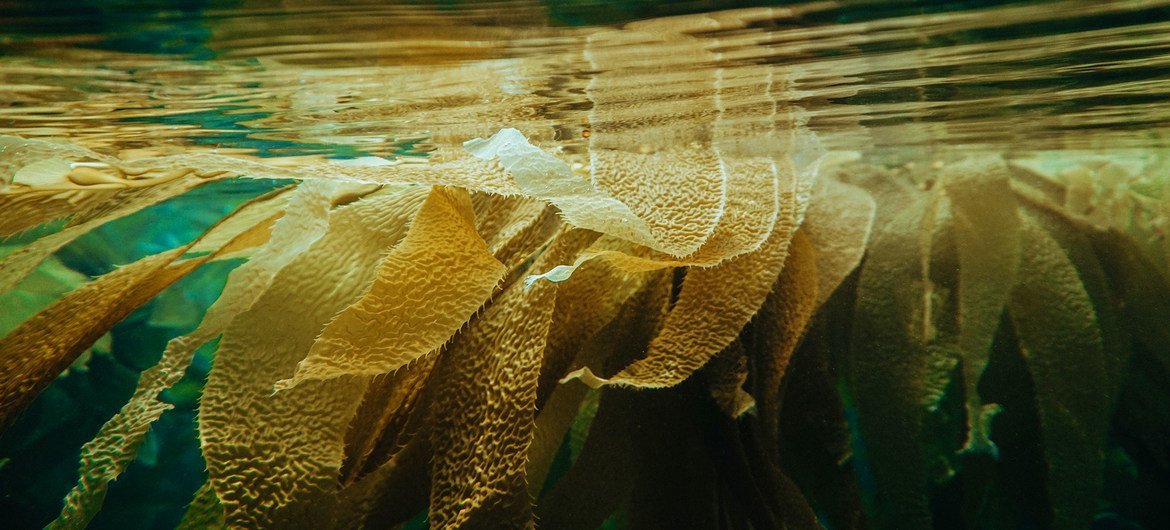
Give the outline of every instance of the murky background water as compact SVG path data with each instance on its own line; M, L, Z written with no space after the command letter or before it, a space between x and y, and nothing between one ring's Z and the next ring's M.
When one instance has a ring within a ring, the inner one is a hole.
M533 1L411 3L292 1L53 1L0 3L0 134L64 140L126 159L199 152L266 158L269 163L289 166L373 155L401 161L441 155L467 139L515 126L541 145L573 157L597 143L634 150L684 147L697 139L749 137L762 131L807 126L829 151L854 152L875 162L927 164L982 150L1056 169L1099 156L1122 162L1138 176L1166 166L1170 151L1170 1L1054 1L662 2ZM87 376L65 377L2 445L0 467L0 504L20 528L54 513L76 470L76 448L125 399L137 372L150 362L123 353L95 363ZM201 477L201 462L189 432L201 371L196 368L187 387L171 393L179 409L165 420L94 526L115 528L172 526ZM228 181L160 206L185 215L181 228L139 216L90 235L60 254L69 266L90 275L174 244L265 185ZM166 338L192 326L217 289L215 274L192 277L185 292L135 318L162 330L155 336L126 328L114 334L115 350L157 352ZM133 246L120 243L127 230L144 235ZM160 458L180 463L164 471L150 471Z

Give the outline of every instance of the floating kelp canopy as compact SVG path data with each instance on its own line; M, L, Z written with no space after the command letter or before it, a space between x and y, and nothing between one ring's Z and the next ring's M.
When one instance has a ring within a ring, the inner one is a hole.
M485 62L425 72L455 99L484 87L511 98L476 107L476 127L445 124L442 106L402 111L438 121L426 157L271 158L200 148L114 153L99 146L14 136L0 137L0 235L12 244L0 258L0 299L14 309L0 324L0 429L9 429L44 391L93 352L108 350L110 329L180 281L214 267L230 268L219 296L142 371L130 398L82 449L77 478L51 528L85 528L100 512L112 483L133 464L201 349L215 351L197 406L197 431L207 477L186 508L181 528L382 528L425 521L435 528L930 528L950 525L933 506L961 495L960 526L1086 528L1099 516L1118 439L1165 470L1167 417L1136 412L1145 401L1164 403L1170 364L1170 247L1163 236L1170 210L1166 159L1051 159L962 152L897 165L822 146L801 109L788 104L790 72L765 63L731 61L735 35L704 39L714 29L745 28L781 17L772 9L644 21L619 28L565 31L594 71L581 88L591 102L580 145L565 148L554 129L524 113L540 97ZM269 184L196 235L88 280L64 266L55 254L90 233L204 188L243 179ZM515 60L508 68L543 67Z

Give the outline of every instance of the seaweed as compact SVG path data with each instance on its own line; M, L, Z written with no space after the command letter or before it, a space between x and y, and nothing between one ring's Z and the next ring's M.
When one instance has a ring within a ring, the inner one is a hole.
M180 279L215 262L240 261L197 327L168 341L157 363L142 371L132 397L82 448L77 480L52 528L82 528L98 515L111 484L144 454L151 427L164 416L198 350L211 343L216 353L197 405L198 435L207 473L179 526L186 528L386 527L424 518L434 528L655 527L672 522L698 528L928 528L956 522L940 517L940 504L964 503L946 515L969 527L1090 527L1116 466L1136 451L1165 466L1158 420L1134 417L1133 404L1170 365L1164 334L1170 284L1145 226L1091 214L1072 184L995 156L969 157L915 172L863 163L799 165L798 156L714 141L688 159L660 149L630 152L619 140L630 133L598 127L591 138L593 161L588 177L513 129L466 143L467 154L422 166L354 166L340 172L272 166L257 160L206 155L126 162L76 147L7 137L5 159L16 177L0 193L0 226L45 227L18 237L1 263L6 298L41 289L50 294L26 307L0 341L0 418L6 427L119 322ZM189 241L89 279L62 269L55 251L88 232L205 184L236 177L277 178L283 186L244 203ZM1016 481L1043 486L1033 507L1004 500ZM651 192L685 173L692 185L671 185L671 196ZM22 225L18 221L42 201L44 215ZM1129 358L1157 368L1134 375ZM65 283L37 287L46 275ZM660 39L651 27L638 38Z

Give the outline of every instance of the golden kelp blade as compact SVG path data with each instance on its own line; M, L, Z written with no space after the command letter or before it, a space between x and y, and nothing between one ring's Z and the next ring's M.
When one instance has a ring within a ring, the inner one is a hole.
M633 30L628 28L597 32L586 39L585 56L594 72L586 93L593 103L589 118L591 128L589 139L591 177L596 188L622 200L653 229L658 246L632 240L678 257L693 253L708 239L722 215L727 195L727 183L711 141L711 122L718 112L714 74L708 69L693 66L712 60L704 42L667 27ZM649 90L644 81L650 76L661 81Z
M742 343L737 339L729 346L711 359L707 367L709 392L712 398L724 414L732 418L738 418L756 406L756 400L743 388L749 376L748 363Z
M185 252L183 247L148 257L118 269L82 286L21 325L0 341L0 429L6 428L24 408L87 348L111 327L148 300L193 269L190 264L171 268L166 267Z
M436 399L431 412L432 424L431 439L434 447L430 515L431 524L437 528L477 527L488 528L532 528L534 524L525 474L527 453L533 437L536 394L541 360L552 319L557 286L546 282L529 288L519 282L511 286L465 329L441 358L436 373ZM563 232L535 262L544 265L572 258L599 236L593 231L574 229Z
M815 251L818 294L815 307L822 306L846 277L853 272L861 261L870 238L876 212L876 204L872 196L863 189L828 178L818 180L817 188L813 193L801 231L807 234Z
M147 207L182 194L203 183L201 179L172 181L158 186L132 190L119 195L115 204L103 210L99 215L95 215L79 223L67 226L58 232L40 238L24 246L12 253L0 259L0 291L7 291L13 288L30 273L47 257L75 239L108 222L130 215Z
M859 281L853 324L847 379L858 411L858 428L866 444L875 478L878 518L882 526L912 530L931 528L931 513L926 499L927 481L920 439L927 407L924 402L935 389L930 384L931 367L927 347L933 327L930 323L935 316L932 278L929 271L933 234L929 229L934 214L926 199L921 199L884 226L868 250Z
M597 351L597 335L628 311L627 306L640 303L633 298L651 282L669 283L660 277L670 271L661 271L645 274L630 274L619 271L602 261L594 261L585 265L568 280L559 284L556 303L541 367L537 398L538 415L533 443L529 451L528 472L530 493L535 497L540 492L549 469L588 389L585 385L559 385L558 381L572 368L599 363L607 359L611 351Z
M621 406L629 402L622 396L614 397L602 390L601 403L574 464L537 506L538 521L547 528L568 529L595 529L625 501L634 485L636 458L633 445L640 420L631 408ZM643 288L630 298L613 321L593 337L581 359L605 366L622 366L639 357L660 328L668 310L671 296L671 276L666 270L651 274ZM584 384L568 383L557 388L557 393L567 390L584 393Z
M757 399L761 426L766 447L779 447L780 386L792 355L800 341L816 309L816 304L819 298L818 283L817 255L809 238L803 229L796 233L782 273L773 290L768 296L753 324L755 330L753 348L759 354L754 365L758 391Z
M766 243L757 251L737 257L714 267L689 269L677 302L667 319L661 332L651 343L645 358L635 362L611 378L601 380L587 368L570 373L565 379L579 378L591 386L611 384L656 388L672 386L682 381L731 343L763 303L780 273L787 256L795 222L779 223Z
M104 189L92 190L62 191L29 189L21 190L11 188L6 190L0 189L0 238L8 237L36 227L54 220L64 218L74 214L79 210L110 201L119 194L119 190Z
M376 266L387 251L405 235L407 224L426 197L427 188L406 186L381 191L339 208L330 215L327 233L278 272L270 285L249 310L236 317L223 335L201 401L199 419L202 444L212 486L225 508L228 525L239 527L273 527L323 524L329 517L342 461L345 430L367 385L364 378L308 382L273 396L273 382L291 376L329 320L359 297L374 279Z
M205 481L201 487L197 490L192 501L188 506L176 530L219 530L227 527L223 509L210 483Z
M133 460L151 425L173 406L158 399L159 394L181 380L198 347L221 334L235 316L245 311L268 286L276 272L323 234L330 205L330 194L336 186L319 182L308 182L299 186L288 201L270 200L265 202L288 207L287 211L274 226L271 238L249 261L232 271L219 298L207 311L198 327L189 334L170 340L157 364L143 372L133 395L117 414L104 424L94 439L83 446L78 484L68 493L61 513L51 528L75 528L88 523L101 507L109 483L117 478ZM228 224L238 218L250 218L247 211L252 209L267 213L268 208L244 208L220 224ZM203 246L217 238L203 237L192 249ZM220 242L220 249L230 243Z
M392 250L379 266L378 275L370 289L360 300L337 316L313 345L307 357L300 362L293 378L277 382L276 391L284 390L308 379L328 379L346 375L375 375L392 371L440 347L484 304L506 271L505 266L495 259L476 230L469 198L464 190L435 188L411 224L406 238Z
M1053 528L1065 529L1089 527L1096 510L1096 503L1103 480L1104 452L1108 434L1110 411L1108 405L1109 379L1105 366L1105 352L1095 311L1076 268L1063 248L1033 219L1025 218L1022 229L1023 245L1029 251L1022 253L1019 282L1011 294L1008 310L1035 385L1036 401L1041 423L1041 436L1048 465L1046 480L1049 498L1054 512Z
M215 257L215 253L180 261L181 256L199 243L197 239L184 246L147 257L109 273L78 288L28 320L0 340L0 430L8 426L24 408L86 349L114 325L166 288L205 262ZM254 243L256 238L249 227L220 222L201 236L226 241L224 249L238 242ZM234 232L232 236L220 236L223 231Z
M537 200L518 196L509 197L486 194L478 194L472 198L476 206L476 228L485 241L488 251L510 271L518 267L552 236L560 222L556 217L554 209ZM482 207L480 202L475 202L476 198L482 199Z
M550 331L541 364L541 375L537 406L541 407L588 340L604 326L614 319L627 300L643 286L647 273L629 273L619 270L602 261L595 261L586 264L567 280L560 283ZM618 247L629 250L630 244L622 242Z
M991 418L999 409L998 405L984 404L979 396L978 383L989 358L991 346L1011 290L1014 285L1020 258L1020 224L1015 197L1010 187L1008 168L1001 158L968 159L946 167L942 173L942 184L950 200L959 262L958 323L959 327L957 345L961 358L967 406L968 432L964 451L998 453L989 436Z

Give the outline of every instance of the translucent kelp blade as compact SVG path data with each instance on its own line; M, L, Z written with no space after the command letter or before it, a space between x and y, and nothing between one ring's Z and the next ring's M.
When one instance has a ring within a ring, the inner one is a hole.
M527 453L533 437L537 384L556 297L556 285L546 283L530 287L514 283L469 324L442 356L437 367L435 399L431 413L431 439L434 447L430 513L431 527L531 528L534 524L525 474ZM537 264L555 263L572 258L599 236L594 232L574 229L563 232L537 260Z
M1019 280L1009 300L1009 313L1034 382L1047 470L1045 480L1054 515L1053 527L1061 529L1086 528L1093 519L1104 473L1104 452L1110 424L1107 394L1110 390L1105 365L1105 352L1092 302L1075 267L1059 244L1035 222L1026 218L1022 232L1025 251L1021 259Z
M651 182L628 183L610 195L596 188L574 173L566 163L532 145L515 129L505 129L488 139L479 139L468 142L465 147L475 156L486 159L499 159L500 163L516 180L525 193L548 201L559 208L564 219L573 225L598 231L675 256L685 256L691 253L679 249L690 249L664 239L680 232L679 227L667 224L656 225L631 209L646 197L639 196L661 187ZM727 225L720 233L716 244L705 252L697 247L699 255L682 259L687 263L712 264L758 247L762 241L760 235L770 232L776 215L778 170L771 160L740 161L736 168L734 214L727 217ZM626 179L662 177L663 168L648 166L637 170L630 169ZM713 234L706 234L700 241L700 245L708 239ZM695 215L703 214L696 205Z
M90 159L90 151L72 145L0 135L0 238L4 238L53 220L70 216L80 210L108 200L119 193L120 189L102 185L95 189L70 180L69 175L73 170L70 159Z
M588 341L618 314L623 305L642 285L647 273L629 273L619 270L602 261L586 263L569 279L559 284L553 319L542 361L537 406L541 407ZM629 243L621 242L615 246L631 251Z
M274 527L322 524L329 518L342 462L344 435L368 382L362 378L307 382L273 396L272 383L291 376L329 320L361 296L373 280L377 265L386 252L405 235L407 225L425 198L428 188L407 186L378 192L333 211L324 235L280 270L250 309L235 318L223 335L201 399L199 429L211 483L224 506L230 527Z
M109 273L78 288L19 326L0 341L0 429L7 427L26 406L38 395L90 345L135 309L195 268L195 263L168 268L186 249L179 248L147 257Z
M930 199L920 198L881 229L870 246L860 275L846 376L857 413L857 426L868 457L859 464L871 466L875 482L876 517L881 526L910 529L931 529L931 515L926 496L928 480L922 443L924 419L933 395L941 395L941 383L935 380L939 373L949 373L950 366L937 366L927 348L936 332L938 293L930 275L935 211Z
M732 418L738 418L756 406L756 400L743 388L749 376L748 363L743 345L738 339L729 346L712 358L707 367L707 379L710 395L723 413Z
M323 234L330 205L330 194L336 186L330 183L308 182L296 188L287 202L288 211L275 223L270 240L247 261L230 274L220 297L207 311L198 327L190 333L169 341L158 363L141 374L135 392L118 413L103 425L96 436L82 447L78 484L67 494L62 512L51 527L71 528L84 526L100 509L109 483L117 478L133 460L149 429L172 405L158 399L159 395L182 378L196 351L203 344L221 334L233 318L246 310L268 286L276 272ZM230 223L237 218L245 218L256 224L263 221L248 213L254 209L267 212L266 208L249 208L254 202L245 206L219 226ZM218 238L203 238L192 248L205 246ZM284 206L285 201L264 201ZM221 248L229 242L222 241Z
M584 54L594 72L585 93L591 99L589 148L592 183L598 189L621 200L653 230L656 245L614 234L675 256L685 256L697 250L710 236L726 207L727 183L714 147L710 144L712 122L718 113L714 72L693 66L710 62L714 57L703 41L680 33L671 28L635 30L625 29L596 32L588 37ZM649 75L661 81L648 91L644 81Z
M30 273L47 257L75 239L106 223L129 215L150 206L182 194L205 181L199 179L187 180L182 179L155 186L134 190L120 195L117 204L105 211L102 215L94 217L78 224L72 224L55 233L40 238L24 246L12 253L0 259L0 292L9 291Z
M379 266L375 281L362 298L336 316L313 345L306 358L299 363L296 374L290 379L277 382L276 391L282 391L310 379L330 379L346 375L375 375L392 371L440 347L486 302L506 271L505 266L495 259L476 230L470 201L466 192L460 189L434 188L411 224L405 239L390 252Z
M633 438L639 435L641 421L637 411L630 406L629 393L615 393L603 388L599 407L573 465L541 500L537 506L538 520L543 527L562 529L595 529L625 502L634 485L634 474L637 464ZM671 291L670 275L659 273L649 279L644 287L623 307L618 316L591 341L590 348L598 353L601 365L620 367L639 357L660 328L668 310ZM560 387L584 389L583 385L573 382Z
M950 202L959 262L958 321L959 332L957 346L961 357L968 421L968 431L964 451L997 454L996 445L990 440L990 417L1000 409L997 405L983 403L978 393L978 383L989 358L991 346L1016 276L1020 257L1020 223L1015 197L1009 182L1009 169L1002 159L995 157L983 157L949 165L942 171L941 179Z
M876 204L872 196L863 189L824 177L817 182L801 231L807 234L815 251L818 292L815 308L822 306L846 277L853 272L861 261L870 238L876 211Z
M183 260L178 259L201 240L197 239L187 245L147 257L102 276L76 289L29 319L0 340L0 431L5 427L63 371L73 363L78 356L111 328L140 306L202 264L213 258L214 254ZM232 223L220 222L200 237L228 240L223 249L233 247L236 241L255 242L257 238L244 227ZM218 235L226 231L234 233L230 238Z
M607 365L615 357L625 360L635 358L645 344L635 345L625 342L622 332L635 333L630 326L651 317L655 330L665 312L670 290L670 271L661 271L629 278L600 262L584 266L580 273L558 287L556 308L542 372L538 397L539 414L536 421L536 432L529 453L528 470L529 490L535 499L542 490L549 469L562 445L566 432L575 427L580 405L590 389L582 384L555 384L571 367ZM631 293L622 293L618 287L627 285L636 278L636 289ZM570 352L572 357L564 361L556 358Z
M792 234L790 223L778 223L768 241L757 251L734 258L714 267L689 269L683 282L678 301L667 318L662 331L651 343L645 358L635 362L610 378L601 380L586 367L570 374L565 379L578 378L591 386L612 384L651 388L670 387L682 381L731 343L763 303L779 275L788 252Z
M546 200L558 207L564 219L573 225L613 235L643 245L667 251L671 250L669 242L662 241L664 229L655 229L644 219L631 210L630 204L596 188L587 181L574 173L567 163L534 146L516 129L506 128L489 138L468 141L465 146L469 153L484 160L498 159L500 166L514 177L520 188L528 195Z
M192 501L188 506L176 530L217 530L227 528L223 507L209 481L205 481L203 485L197 490Z
M754 322L755 338L753 350L758 356L754 363L760 422L766 447L778 447L779 434L780 386L793 353L800 341L816 309L816 304L819 298L818 281L818 256L814 250L810 239L802 228L795 236L782 273L773 290L768 296Z

